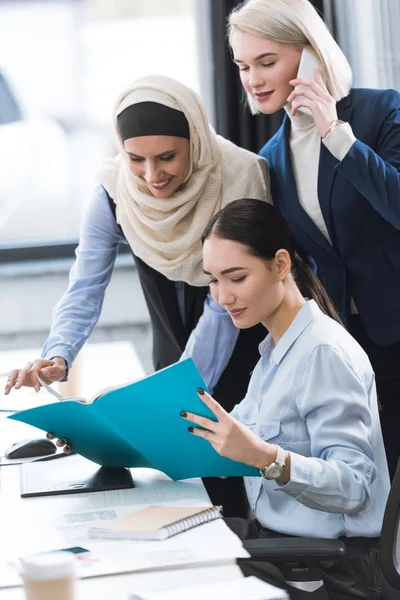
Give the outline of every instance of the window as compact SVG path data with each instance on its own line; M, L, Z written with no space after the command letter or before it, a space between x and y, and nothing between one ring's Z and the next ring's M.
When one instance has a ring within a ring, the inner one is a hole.
M97 175L101 161L115 153L111 121L112 109L116 96L129 82L145 74L158 73L175 77L198 91L194 0L120 0L113 2L106 0L3 0L0 6L0 170L0 238L3 249L0 260L6 260L5 246L24 248L42 244L50 254L53 245L77 240L82 214L97 182Z

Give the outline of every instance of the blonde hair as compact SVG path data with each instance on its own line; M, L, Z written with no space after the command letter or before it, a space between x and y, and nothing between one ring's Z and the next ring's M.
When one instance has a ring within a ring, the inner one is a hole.
M289 44L301 48L311 46L318 58L323 68L323 77L329 92L337 102L349 94L352 83L352 71L347 59L332 36L325 24L309 0L247 0L232 11L228 21L228 33L230 46L232 43L232 37L236 30L276 42ZM255 114L260 112L254 100L247 93L247 99L251 112Z

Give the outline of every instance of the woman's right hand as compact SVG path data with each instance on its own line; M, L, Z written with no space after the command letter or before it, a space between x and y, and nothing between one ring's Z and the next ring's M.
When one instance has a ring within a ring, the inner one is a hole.
M55 357L50 360L40 359L30 362L22 369L15 369L11 371L7 380L4 393L8 395L12 388L18 389L23 386L32 387L38 392L41 386L37 376L39 376L48 384L61 380L66 376L67 368L67 362L61 357Z

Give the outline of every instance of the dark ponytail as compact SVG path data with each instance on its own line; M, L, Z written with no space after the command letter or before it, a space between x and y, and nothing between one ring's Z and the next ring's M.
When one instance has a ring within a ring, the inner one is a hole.
M331 300L320 280L311 268L295 250L292 259L292 274L297 285L302 295L306 298L313 299L324 313L342 325L343 325L342 321Z
M278 250L283 249L288 251L292 261L292 275L302 295L306 298L313 299L324 313L341 324L341 320L322 284L311 268L295 250L292 236L287 223L275 207L263 201L254 199L240 199L230 203L215 215L207 227L202 237L202 244L212 233L219 238L231 240L246 246L250 253L265 260L273 260Z

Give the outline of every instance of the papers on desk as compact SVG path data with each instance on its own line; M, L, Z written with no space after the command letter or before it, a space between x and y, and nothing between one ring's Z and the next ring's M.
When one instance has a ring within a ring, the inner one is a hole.
M198 586L183 587L155 592L143 591L138 590L130 596L130 600L187 600L188 597L192 600L221 600L221 598L229 598L229 600L285 600L289 598L285 591L262 581L256 577L251 576L240 580L220 582Z
M94 520L99 521L132 513L132 507L125 506L109 508L104 511L97 510L95 515L92 510L65 516L62 526L65 541L69 545L78 545L90 549L93 556L99 558L99 563L89 570L85 568L84 576L98 575L112 572L137 571L183 566L190 566L204 564L233 562L237 558L249 556L241 541L227 526L222 519L218 519L187 531L162 541L112 540L105 541L89 537L88 526ZM137 505L133 508L138 510L146 507ZM70 524L65 526L67 518ZM177 505L176 501L170 504Z
M52 539L42 541L41 552L79 546L89 551L77 557L78 575L83 578L110 574L179 568L217 564L233 564L236 558L245 558L249 556L238 537L229 529L221 518L182 533L178 536L161 541L146 541L96 540L89 537L87 529L89 523L112 517L125 515L132 511L132 506L123 506L82 512L64 516L60 523L56 534L52 531ZM14 557L14 570L0 564L0 587L9 587L21 585L17 571L20 557ZM138 510L145 507L142 505L135 505ZM176 505L176 501L170 504Z

